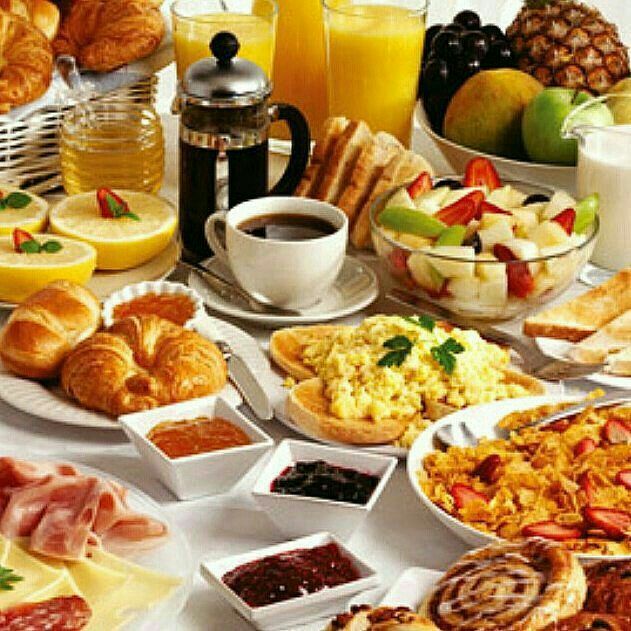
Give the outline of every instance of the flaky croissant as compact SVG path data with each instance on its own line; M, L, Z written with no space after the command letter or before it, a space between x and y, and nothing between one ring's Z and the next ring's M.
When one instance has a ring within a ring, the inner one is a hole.
M62 367L61 384L68 395L87 408L101 411L113 416L134 412L212 394L223 388L227 380L227 369L225 361L217 346L202 336L156 316L133 316L116 322L109 330L97 333L83 342L68 355Z
M28 103L43 95L51 82L53 69L53 56L51 46L44 34L30 22L22 17L0 9L0 113L7 112L14 107Z
M53 39L57 33L60 22L60 10L54 3L48 0L0 0L0 9L16 14L32 22L36 27L40 29L49 40Z
M56 55L67 54L74 56L82 68L102 72L110 71L149 55L158 47L166 29L160 10L147 0L77 0L72 6L69 14L64 20L57 36L52 45Z

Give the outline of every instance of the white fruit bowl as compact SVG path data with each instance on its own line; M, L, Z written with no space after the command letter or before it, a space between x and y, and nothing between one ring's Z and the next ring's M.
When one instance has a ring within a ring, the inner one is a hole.
M394 193L404 186L387 191L376 199L370 210L371 235L375 250L395 284L423 301L428 301L458 315L477 320L507 320L522 316L548 303L567 289L578 277L582 269L591 257L599 229L598 217L586 236L586 240L578 245L572 245L557 254L508 262L474 260L438 254L428 248L416 249L394 239L380 227L376 219ZM458 290L449 291L452 286L451 279L447 286L448 291L437 294L421 286L410 271L428 263L434 268L462 269L463 273L454 273L458 282ZM526 263L535 279L535 287L527 297L517 297L507 292L506 286L511 267ZM528 195L540 193L550 196L554 191L521 181L503 180L503 184L508 184ZM444 176L460 180L463 176Z

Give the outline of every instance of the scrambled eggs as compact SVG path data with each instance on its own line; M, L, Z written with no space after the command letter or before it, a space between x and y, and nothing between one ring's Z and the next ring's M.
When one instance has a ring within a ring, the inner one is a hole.
M503 369L508 366L510 359L507 351L482 339L476 331L454 328L449 331L437 325L431 331L400 316L375 316L365 320L360 326L343 330L334 335L310 342L303 351L303 359L325 383L331 413L341 419L358 418L371 418L377 421L387 418L409 418L410 426L398 442L403 446L409 446L427 423L423 414L428 401L445 403L456 408L530 394L523 386L505 382ZM413 344L401 365L378 365L388 350L383 344L397 336L406 336ZM450 375L434 356L431 350L445 343L451 337L465 349L456 355L455 367Z

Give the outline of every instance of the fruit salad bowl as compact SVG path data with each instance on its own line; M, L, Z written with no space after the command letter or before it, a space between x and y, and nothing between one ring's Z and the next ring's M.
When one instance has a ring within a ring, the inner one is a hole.
M431 179L425 174L411 184L390 190L375 200L370 213L372 239L376 252L394 283L417 296L458 315L481 320L505 320L523 316L549 302L568 288L576 279L592 253L599 227L597 194L578 202L565 193L518 181L505 181L499 184L499 178L493 168L494 186L466 186L467 175ZM491 165L486 159L476 158L469 165Z

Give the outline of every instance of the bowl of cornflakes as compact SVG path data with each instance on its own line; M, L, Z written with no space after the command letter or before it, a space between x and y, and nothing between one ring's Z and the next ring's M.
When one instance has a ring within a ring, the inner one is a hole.
M551 395L493 402L457 412L433 424L420 435L410 450L407 465L410 484L429 511L463 541L476 547L500 540L516 541L535 536L561 542L581 558L631 558L631 407L617 406L596 410L592 408L549 425L512 431L509 439L498 438L497 424L514 429L549 414L576 399ZM437 433L445 426L465 420L467 425L480 440L475 447L447 447L440 443Z

